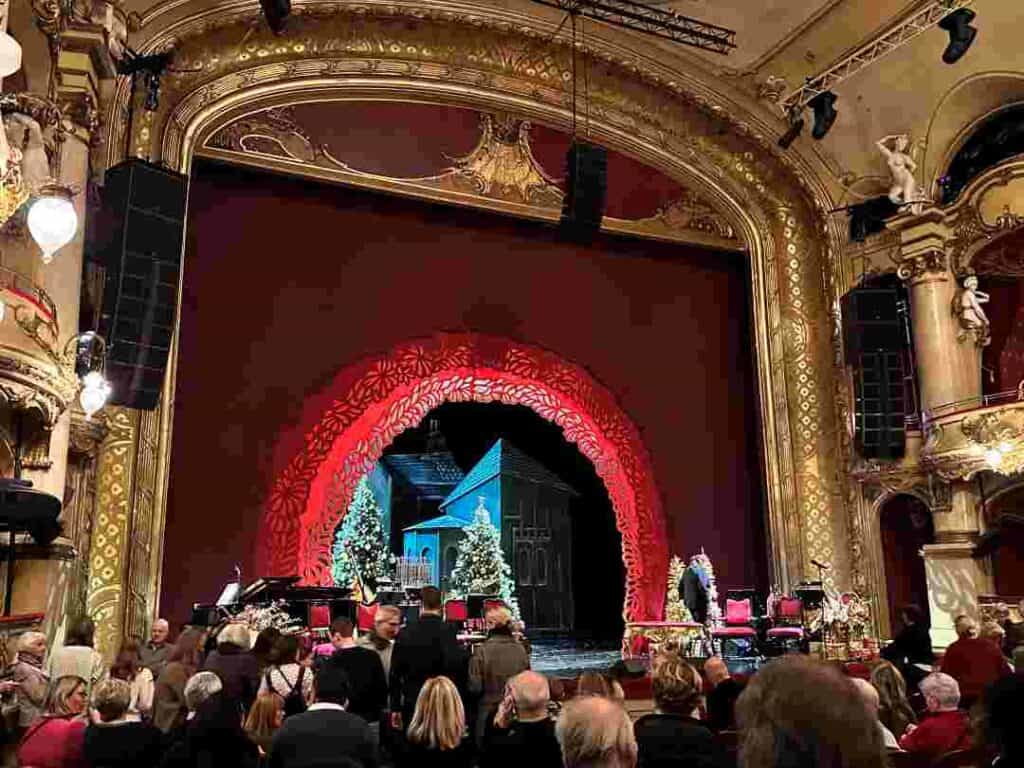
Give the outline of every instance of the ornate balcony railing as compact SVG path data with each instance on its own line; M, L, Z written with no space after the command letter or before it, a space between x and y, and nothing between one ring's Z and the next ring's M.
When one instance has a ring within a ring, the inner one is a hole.
M942 405L925 412L922 418L925 440L921 456L922 468L935 472L947 479L969 479L978 472L985 470L1006 474L1013 474L1024 471L1024 398L1019 390L1011 390L967 399Z
M1015 389L965 399L947 403L925 411L923 421L926 423L933 420L956 414L1013 402L1024 401L1024 381L1021 386Z

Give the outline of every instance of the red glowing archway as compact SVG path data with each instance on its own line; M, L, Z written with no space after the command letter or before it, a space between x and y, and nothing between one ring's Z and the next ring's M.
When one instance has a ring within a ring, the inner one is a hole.
M375 464L391 441L406 429L418 425L430 410L446 402L499 402L526 406L563 429L565 436L590 460L607 488L621 536L626 575L625 614L628 621L661 619L669 560L666 524L653 480L650 460L637 429L615 401L614 396L582 368L540 348L504 339L474 334L443 334L401 345L387 355L353 365L338 378L349 383L305 438L305 445L274 483L264 512L262 544L265 573L298 573L306 584L331 584L331 541L359 479Z

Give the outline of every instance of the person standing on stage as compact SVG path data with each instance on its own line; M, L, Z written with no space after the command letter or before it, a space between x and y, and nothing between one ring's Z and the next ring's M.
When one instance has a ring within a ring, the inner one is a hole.
M461 691L465 689L467 657L457 641L455 631L445 623L442 617L441 593L436 587L426 586L421 589L420 619L409 624L398 633L392 652L390 676L390 707L392 728L402 730L410 723L419 693L426 680L433 677L445 676L452 680Z
M380 605L374 617L374 626L371 631L361 636L357 642L359 646L372 649L379 655L384 669L385 676L390 675L392 653L395 639L401 627L401 612L396 606L388 605Z
M139 649L142 666L150 670L155 681L166 666L173 645L170 639L170 629L169 624L165 619L159 618L154 621L151 631L151 639Z
M694 621L703 624L707 623L708 613L708 595L706 583L707 576L703 572L697 560L693 558L688 566L684 571L678 586L679 598L684 602Z

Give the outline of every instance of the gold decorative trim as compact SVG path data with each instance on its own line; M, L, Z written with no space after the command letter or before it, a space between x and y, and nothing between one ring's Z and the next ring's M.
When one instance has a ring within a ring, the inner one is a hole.
M931 250L902 259L897 268L897 275L904 281L917 281L937 275L943 275L947 273L949 264L946 253L939 250Z

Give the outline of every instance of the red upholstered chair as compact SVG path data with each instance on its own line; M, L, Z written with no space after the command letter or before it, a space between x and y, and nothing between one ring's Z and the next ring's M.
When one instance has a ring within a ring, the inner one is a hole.
M454 622L465 622L468 618L468 610L467 601L460 599L450 599L444 603L444 620Z
M311 604L309 608L308 625L311 631L315 633L329 631L332 619L331 620L330 606L326 604Z
M800 599L791 597L781 597L775 604L772 618L774 626L767 630L766 637L781 653L803 644L805 637L803 625L803 604Z
M756 638L756 631L752 625L752 610L750 598L741 600L726 599L725 626L716 628L712 632L712 636L717 643L721 645L721 651L723 655L737 656L747 656L753 654ZM726 644L732 647L727 648Z
M368 632L374 630L375 618L378 607L377 603L366 605L360 603L357 607L357 629L361 632Z

